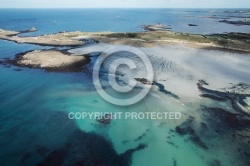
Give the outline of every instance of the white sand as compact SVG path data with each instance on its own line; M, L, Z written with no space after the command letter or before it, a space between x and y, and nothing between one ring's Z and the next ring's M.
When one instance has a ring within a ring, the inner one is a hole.
M250 58L249 54L241 54L225 52L221 51L207 50L192 48L180 45L170 46L146 48L139 48L148 55L152 63L155 73L155 80L163 84L167 90L172 92L176 94L182 98L186 98L192 100L199 99L199 92L196 83L201 79L206 80L209 84L209 88L214 89L220 90L223 88L232 86L231 83L236 84L243 82L250 84L250 65L249 67ZM70 53L77 53L88 54L92 52L100 52L112 46L111 45L103 44L97 44L95 45L89 46L71 50ZM134 78L143 78L143 74L146 79L145 72L138 72L134 74ZM138 59L132 58L142 71L144 71L141 65L138 61ZM107 70L109 68L110 64L114 57L112 56L106 63ZM128 69L122 68L123 73L130 73ZM250 93L249 90L246 92ZM118 56L125 57L120 55Z

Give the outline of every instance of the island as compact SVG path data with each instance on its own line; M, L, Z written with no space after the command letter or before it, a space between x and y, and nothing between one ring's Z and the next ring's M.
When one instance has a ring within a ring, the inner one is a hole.
M31 31L19 31L21 32L0 29L0 39L15 42L20 44L24 43L45 46L53 46L54 48L47 50L34 50L27 52L17 54L14 59L6 60L10 63L19 66L34 68L41 68L52 71L69 71L73 72L80 71L82 67L90 62L88 56L82 55L72 55L67 51L70 49L80 47L92 42L96 43L100 43L121 45L129 45L135 47L144 47L163 46L171 44L180 44L202 49L218 49L226 51L233 51L246 53L250 53L250 34L238 33L217 34L203 35L168 31L166 26L159 24L155 25L145 25L144 27L149 29L153 28L155 30L133 33L125 33L103 32L82 32L78 31L72 32L59 32L59 33L28 37L18 36L22 33L26 33ZM61 50L55 49L58 47L62 47L65 46L69 48ZM33 27L32 31L37 31ZM158 31L157 28L161 28Z

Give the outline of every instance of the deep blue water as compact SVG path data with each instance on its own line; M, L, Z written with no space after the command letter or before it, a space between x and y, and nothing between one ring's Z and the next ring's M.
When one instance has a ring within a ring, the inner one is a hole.
M247 26L238 26L217 22L226 18L233 20L241 20L250 17L249 13L249 9L240 9L246 12L239 12L241 13L233 12L227 13L226 11L234 11L236 9L0 9L0 28L14 30L25 30L34 27L40 31L31 34L37 34L54 33L61 31L74 31L78 30L83 31L103 31L126 32L132 32L141 31L141 25L150 24L163 23L161 24L171 25L174 31L198 33L212 33L235 32L250 32L249 27ZM197 24L197 27L191 27L187 24ZM201 18L205 16L216 17L214 18Z

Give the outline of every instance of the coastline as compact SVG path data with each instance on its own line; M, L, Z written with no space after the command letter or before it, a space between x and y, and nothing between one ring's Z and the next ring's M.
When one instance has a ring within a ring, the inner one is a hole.
M113 44L121 44L128 45L136 47L151 47L159 45L159 46L171 44L181 44L186 45L190 47L205 49L222 49L226 51L234 51L239 52L250 53L250 41L249 43L250 34L240 33L216 34L206 35L185 33L166 31L153 31L133 33L125 33L103 32L82 32L78 31L70 32L61 32L53 34L29 37L19 37L20 32L4 30L0 30L0 39L20 43L34 44L44 46L66 46L75 47L84 45L86 40L95 40L102 43Z
M133 33L125 33L103 32L82 32L78 31L70 32L59 32L54 34L50 34L30 37L20 37L19 34L33 32L34 28L31 30L19 31L0 30L0 39L6 40L20 44L26 43L27 44L31 44L43 46L50 46L55 47L49 50L29 50L31 51L16 54L15 58L6 60L5 63L9 63L13 65L31 68L41 68L48 71L65 72L77 72L81 71L82 67L90 62L89 57L84 55L76 56L68 52L71 49L73 49L87 45L98 43L113 45L128 45L134 47L143 48L162 47L172 45L182 45L193 48L201 49L220 50L229 52L244 53L250 53L250 41L249 43L250 34L238 33L219 34L207 35L183 33L168 31L167 29ZM62 50L58 50L57 47L69 47ZM51 51L52 55L48 55L49 51Z
M60 50L51 49L47 50L37 50L29 51L17 54L15 57L15 59L11 59L7 60L7 62L16 66L32 68L39 68L47 70L45 71L64 72L80 72L82 68L85 64L89 64L90 60L88 56L80 55L72 55L66 51L64 50Z
M0 46L0 83L1 137L0 164L13 166L20 165L115 165L138 166L142 165L199 166L246 166L250 161L250 35L249 25L237 25L244 21L243 17L250 17L250 9L97 9L51 9L7 9L1 12ZM118 106L110 103L99 92L105 92L110 96L125 103L129 100L133 100L145 89L149 89L148 94L141 100L133 104L125 106ZM132 87L135 81L135 86L128 92L123 93L118 90ZM139 52L133 53L133 48L143 53L142 59ZM232 23L219 22L224 19ZM147 69L149 63L153 68ZM131 68L130 63L137 67ZM97 73L99 80L94 77ZM153 79L148 78L152 73ZM143 61L145 56L148 62ZM96 85L97 80L100 84ZM100 68L96 69L99 64Z

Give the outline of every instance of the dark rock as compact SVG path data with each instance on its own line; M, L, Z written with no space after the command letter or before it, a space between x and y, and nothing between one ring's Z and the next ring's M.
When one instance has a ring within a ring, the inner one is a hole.
M47 155L45 159L40 163L39 162L38 166L46 166L63 165L64 161L65 156L66 158L67 152L68 151L60 150L55 150L53 151Z
M33 27L30 29L19 31L21 33L27 33L32 32L36 32L37 30L37 29Z
M142 139L142 138L146 136L146 133L143 133L143 134L135 139L134 140L134 141L138 141Z
M221 108L214 108L208 107L210 108L204 107L201 109L210 115L208 116L213 118L211 119L212 118L207 119L210 121L212 120L214 125L218 124L218 127L223 125L223 128L236 129L244 128L249 127L250 123L250 120L242 118L243 117L239 114L232 113L225 110Z
M144 78L134 78L136 81L141 82L141 83L147 85L145 84L151 85L152 83L148 80Z
M170 141L166 141L167 143L175 147L175 148L179 148L179 146L175 145L175 143Z
M177 166L177 162L175 158L172 158L173 162L173 166Z
M206 144L202 141L201 140L198 136L194 134L194 135L190 137L190 140L200 147L207 150L208 148Z
M165 25L161 24L156 24L154 25L143 25L142 28L146 31L167 31L171 29L173 29Z
M206 98L208 98L219 101L226 101L227 99L213 95L209 94L202 94L199 96Z
M187 24L190 26L197 26L199 25L193 24Z
M230 24L237 25L241 26L239 25L250 25L250 21L244 20L246 21L232 21L226 20L222 20L218 22L220 22Z
M250 156L250 154L246 152L244 152L244 155L248 157Z
M204 95L208 97L209 96L210 98L212 94L214 99L218 99L221 98L227 99L231 101L232 108L236 110L238 112L249 117L250 115L243 110L238 104L238 102L243 101L241 100L247 97L250 97L250 94L241 93L237 93L235 92L240 90L238 89L234 91L235 87L232 87L231 86L231 90L233 88L233 92L228 92L230 91L224 92L222 92L205 88L201 82L198 82L197 85L199 90L204 93L208 93L210 95ZM245 84L243 84L241 83L240 85L236 85L236 87L249 88L249 85L245 86ZM244 89L239 89L242 90L246 90ZM241 84L243 85L241 87ZM220 98L217 98L218 96ZM226 88L229 89L230 89L230 88ZM215 97L216 95L217 97Z
M16 71L22 71L22 69L13 69Z
M198 82L201 86L206 85L210 85L204 80L198 80Z
M206 123L202 122L201 123L201 128L203 129L207 129L208 127Z
M194 130L190 127L183 128L179 126L176 127L176 132L180 135L193 134L194 134Z
M112 115L110 114L105 114L104 116L100 118L98 116L96 120L96 121L104 125L106 125L110 124L112 119Z
M127 150L122 155L118 155L113 148L112 144L102 137L94 133L87 133L77 130L71 136L65 144L61 148L53 150L47 154L43 155L45 157L43 161L37 164L41 166L58 165L76 165L99 166L109 166L113 165L126 166L130 165L132 161L131 160L132 154L137 151L146 148L147 146L143 144L139 144L136 148ZM44 152L39 152L42 153Z
M163 84L161 84L157 82L153 81L153 84L151 85L154 85L158 87L159 89L159 91L171 96L172 97L177 98L175 99L179 99L179 95L178 97L177 95L172 93L172 92L166 90Z
M126 151L122 154L120 156L121 162L121 166L127 166L131 165L132 154L137 151L145 149L147 146L148 145L143 144L139 144L136 148L132 149L130 149Z
M194 119L195 118L191 117L188 119L180 125L176 127L175 131L180 135L182 136L186 135L190 136L188 137L190 141L191 141L196 145L200 147L205 150L209 149L208 148L208 147L200 138L192 127L193 123L192 125Z

